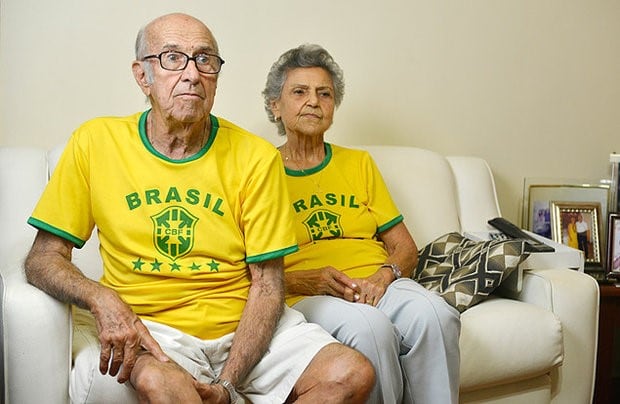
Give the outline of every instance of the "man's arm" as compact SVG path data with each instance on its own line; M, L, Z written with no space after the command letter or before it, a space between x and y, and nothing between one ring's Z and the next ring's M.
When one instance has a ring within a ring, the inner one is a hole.
M235 385L245 378L249 372L260 360L267 350L284 307L283 259L279 258L249 265L252 279L248 299L238 327L235 334L228 359L219 378L228 381Z
M91 311L95 318L101 345L100 370L103 374L108 373L114 377L118 372L119 384L128 380L136 360L137 354L144 348L161 361L168 361L167 357L139 319L114 291L88 278L71 262L73 245L68 241L43 230L39 230L25 263L25 271L28 282L59 300Z

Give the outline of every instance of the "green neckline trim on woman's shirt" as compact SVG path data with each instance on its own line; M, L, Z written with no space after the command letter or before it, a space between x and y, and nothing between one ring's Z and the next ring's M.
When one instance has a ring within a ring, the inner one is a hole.
M149 152L159 158L172 163L184 163L196 160L203 156L209 149L213 143L217 134L219 127L219 123L218 118L210 114L209 118L211 122L211 129L206 143L199 152L189 157L182 159L172 159L162 154L153 147L148 138L146 131L146 122L148 115L152 109L148 109L141 114L139 121L139 134L142 142Z
M290 176L301 177L310 175L318 172L328 165L331 160L332 156L332 146L328 143L324 143L325 158L323 160L320 164L314 167L307 169L300 170L296 170L285 167L285 173Z

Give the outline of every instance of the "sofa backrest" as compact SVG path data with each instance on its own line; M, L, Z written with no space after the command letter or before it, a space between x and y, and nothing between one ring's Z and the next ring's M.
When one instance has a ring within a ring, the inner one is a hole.
M452 231L481 231L489 228L485 221L500 215L491 171L484 160L473 157L446 157L425 149L403 146L357 145L352 147L368 150L378 166L397 205L405 218L406 223L419 248L443 234ZM26 222L60 156L65 145L60 145L48 152L41 148L0 147L0 218L5 230L0 243L0 264L24 258L36 232ZM100 279L102 268L96 228L91 238L82 249L74 251L74 261L83 272L92 279Z
M28 147L0 147L0 221L3 229L0 236L0 270L21 268L21 265L13 265L22 261L29 250L36 232L26 221L33 209L47 181L47 165L46 150Z
M447 159L452 169L456 182L457 192L459 199L459 218L462 232L482 232L494 230L488 223L489 219L501 216L496 190L494 178L488 163L482 158L470 156L448 156Z
M392 196L405 219L405 222L419 249L443 234L454 231L460 231L458 200L454 175L446 158L434 152L419 148L403 146L363 145L354 147L369 151L381 172Z

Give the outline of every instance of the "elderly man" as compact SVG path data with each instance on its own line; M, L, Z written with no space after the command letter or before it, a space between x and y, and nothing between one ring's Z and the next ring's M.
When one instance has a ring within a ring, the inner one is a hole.
M150 110L122 118L98 118L85 123L74 133L48 185L28 222L39 230L25 264L28 281L56 298L84 309L77 317L87 317L75 336L82 341L94 341L99 357L77 354L70 387L73 402L96 402L231 403L244 396L255 403L298 402L364 402L374 383L374 371L364 356L342 345L314 324L308 324L298 312L284 308L282 257L297 250L286 193L279 154L270 144L225 120L211 115L219 72L223 64L213 33L200 21L186 14L170 14L155 19L138 33L133 75L152 105ZM86 278L71 261L73 247L81 248L96 226L99 236L105 273L99 283Z

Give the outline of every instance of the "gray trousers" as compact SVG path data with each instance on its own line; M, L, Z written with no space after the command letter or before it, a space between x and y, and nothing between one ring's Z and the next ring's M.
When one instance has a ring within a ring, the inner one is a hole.
M457 310L447 304L442 297L429 291L412 280L403 278L392 283L376 307L364 304L350 302L331 296L314 296L305 298L292 307L303 313L308 321L319 324L341 342L360 351L373 363L378 377L369 402L374 403L454 404L458 403L460 354L459 350L460 316Z

